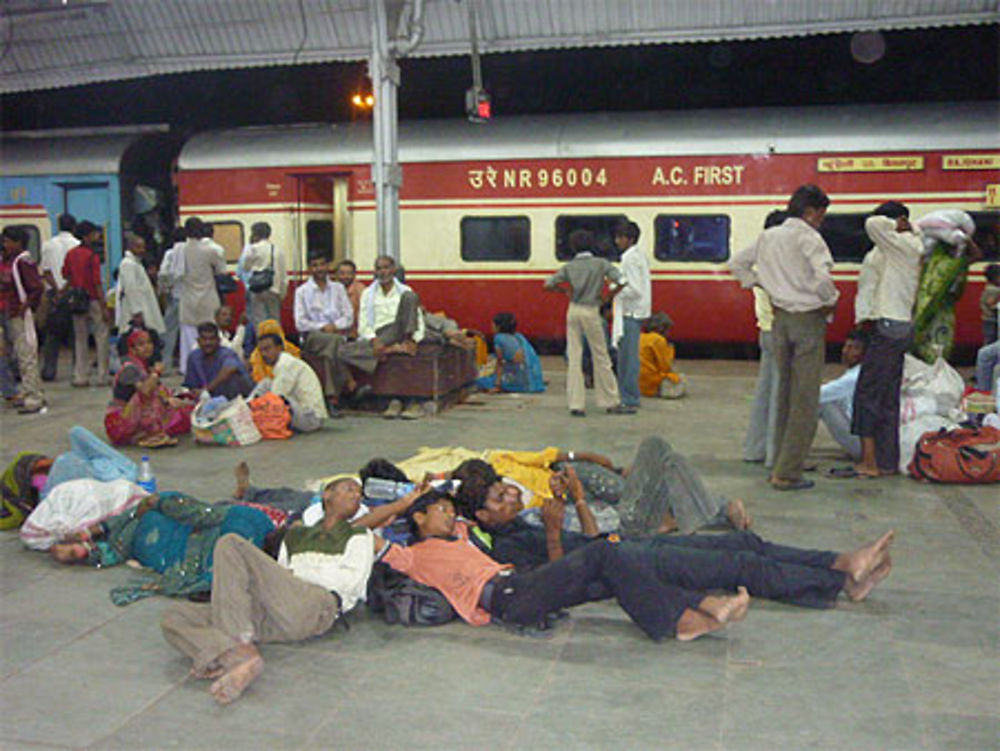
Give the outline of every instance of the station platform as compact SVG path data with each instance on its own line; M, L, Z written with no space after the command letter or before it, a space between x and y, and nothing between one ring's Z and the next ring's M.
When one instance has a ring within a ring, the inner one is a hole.
M496 627L475 628L458 622L435 628L389 626L363 612L353 617L351 627L302 644L263 645L264 673L232 707L217 707L204 682L188 678L189 664L163 640L158 623L168 599L155 597L118 608L108 592L136 575L126 566L105 570L57 565L46 555L26 550L14 532L0 534L0 743L2 749L452 749L819 749L976 749L1000 748L1000 494L995 486L930 486L900 476L873 481L828 479L822 471L844 460L822 426L812 452L819 465L814 490L787 494L770 489L763 468L740 460L756 369L752 361L680 361L689 379L689 396L677 401L645 400L637 416L606 416L592 405L586 419L569 418L565 402L565 370L560 358L543 358L549 391L539 395L481 395L442 414L407 423L351 414L320 433L233 449L197 446L190 442L151 455L160 488L184 490L206 501L231 495L233 465L248 461L255 485L296 485L339 471L354 471L376 454L398 462L424 445L595 450L626 466L643 436L661 434L692 461L712 490L745 501L765 539L806 547L848 551L894 528L893 573L865 602L812 611L754 599L747 620L691 643L649 641L611 601L577 608L545 639L518 637ZM0 414L0 460L5 464L21 449L56 454L67 448L66 430L77 423L102 436L107 389L76 389L46 383L50 406L46 415Z

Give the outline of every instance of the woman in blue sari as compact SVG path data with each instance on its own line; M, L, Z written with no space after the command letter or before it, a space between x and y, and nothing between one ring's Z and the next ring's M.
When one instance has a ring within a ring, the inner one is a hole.
M478 379L477 384L483 390L495 392L543 392L545 388L539 357L531 344L523 335L516 331L517 321L512 313L503 312L495 315L493 319L493 343L496 360L496 371L494 375L486 376Z

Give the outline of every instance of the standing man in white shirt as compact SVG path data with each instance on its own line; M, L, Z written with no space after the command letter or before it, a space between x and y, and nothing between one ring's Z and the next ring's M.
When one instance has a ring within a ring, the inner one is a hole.
M638 408L640 403L639 376L640 372L639 341L643 322L651 315L651 288L650 263L647 255L638 245L640 230L636 222L625 221L614 227L614 243L623 254L621 258L621 268L626 285L614 299L613 339L617 344L617 375L621 405L631 408Z
M173 366L174 355L178 342L180 330L179 310L183 287L184 265L184 256L183 251L187 238L186 232L181 226L172 232L173 246L167 250L161 262L158 277L160 287L167 297L167 306L163 316L166 330L162 354L164 367L168 370Z
M215 249L219 246L209 240L209 227L197 217L191 217L184 223L188 239L182 251L184 269L182 294L180 300L180 371L186 374L187 359L198 339L198 326L205 323L211 323L220 304L220 299L216 288L215 275L225 273L226 267L222 255Z
M284 253L277 250L271 240L271 226L265 222L257 222L251 226L251 243L245 250L241 257L242 275L247 286L248 302L248 319L255 329L263 320L280 320L280 310L286 287L286 265ZM267 271L271 271L271 285L255 289L255 282L259 285L259 279L263 279Z
M337 398L343 392L354 392L357 386L347 366L351 365L373 373L378 363L366 342L348 342L346 336L353 324L353 308L343 285L330 279L329 258L321 251L312 251L308 259L311 278L295 290L294 317L296 328L302 337L302 350L320 360L323 368L322 381L331 416L337 416Z
M65 303L60 304L60 293L66 285L62 272L63 264L68 251L80 244L74 233L77 222L71 214L62 214L57 218L58 233L44 243L41 248L39 269L46 285L45 296L47 300L48 312L45 325L45 335L41 376L43 381L53 381L57 378L58 360L61 343L71 329L72 317Z
M157 296L141 261L146 253L146 243L142 236L128 232L126 239L127 249L118 270L118 278L116 295L115 322L120 335L123 335L137 314L141 314L144 326L162 336L166 328Z
M881 255L881 269L872 294L869 330L870 339L862 362L853 404L852 433L861 438L861 459L853 468L854 475L870 478L899 473L899 410L904 358L913 341L912 315L920 276L923 245L921 233L909 224L909 211L903 203L890 201L878 206L865 223L865 230Z
M728 266L744 287L761 286L770 297L774 311L773 335L775 360L779 379L775 438L777 453L770 481L777 490L798 490L812 488L815 483L803 477L805 461L817 429L820 382L825 358L825 340L827 321L832 317L839 295L831 275L833 259L826 243L818 232L830 202L824 191L816 185L802 185L794 192L788 203L789 217L781 225L765 230L752 245L733 256Z

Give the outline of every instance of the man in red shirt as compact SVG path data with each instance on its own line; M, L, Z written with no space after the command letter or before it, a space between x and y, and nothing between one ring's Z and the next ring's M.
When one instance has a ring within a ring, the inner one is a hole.
M3 252L0 261L0 318L4 331L0 339L0 357L6 358L7 343L12 342L18 361L22 384L22 394L19 412L23 414L36 413L46 407L38 366L37 337L32 313L40 303L43 287L35 262L27 251L27 234L22 228L8 227L3 230ZM14 386L5 379L5 391ZM9 376L3 362L5 375Z
M84 387L88 385L89 365L88 336L88 319L92 326L97 350L98 386L107 382L110 313L106 304L99 257L92 247L101 241L101 228L88 221L82 221L77 225L76 235L81 244L67 252L62 271L66 284L62 294L78 294L71 290L84 290L89 300L86 312L73 312L75 362L72 386Z

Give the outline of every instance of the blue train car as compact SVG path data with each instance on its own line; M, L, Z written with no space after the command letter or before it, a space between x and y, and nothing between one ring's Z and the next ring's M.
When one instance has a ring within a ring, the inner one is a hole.
M41 244L55 231L57 216L68 212L80 220L89 220L103 228L103 246L105 282L109 285L123 255L123 231L139 227L149 237L159 242L168 235L175 216L172 167L181 142L159 125L147 128L68 130L4 134L0 144L0 225L18 225L29 231L29 248L37 258Z

